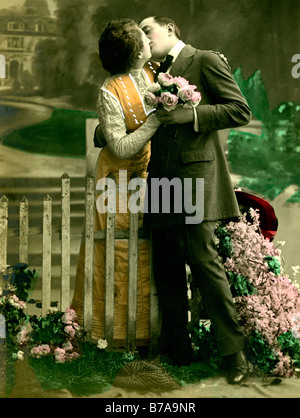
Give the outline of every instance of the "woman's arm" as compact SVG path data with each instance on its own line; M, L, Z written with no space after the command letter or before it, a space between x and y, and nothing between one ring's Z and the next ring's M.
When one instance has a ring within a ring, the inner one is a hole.
M97 112L100 126L108 145L113 154L120 158L124 159L133 157L136 154L144 147L151 138L161 123L156 117L155 115L151 115L142 125L133 132L129 134L126 133L126 129L125 122L120 105L110 94L100 89L97 104Z

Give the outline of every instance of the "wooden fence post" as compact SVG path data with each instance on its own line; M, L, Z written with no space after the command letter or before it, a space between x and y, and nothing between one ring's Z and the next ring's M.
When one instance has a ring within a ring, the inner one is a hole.
M0 200L0 274L6 269L7 263L7 245L8 223L8 198L4 195L3 195Z
M28 224L28 201L25 196L24 196L20 202L19 217L19 260L20 262L28 264L28 231L29 233Z
M113 212L108 211L107 214L106 239L106 251L105 274L105 289L104 328L104 335L106 340L108 344L108 348L113 348L114 334L114 305L115 261L115 220L116 214L112 211ZM108 199L112 199L114 202L116 198L116 190L112 189L109 193L110 193Z
M139 213L130 212L129 228L128 249L128 292L127 315L127 347L128 351L136 351L136 328L137 306L137 295L138 287L137 289L138 261L138 250L139 246L138 233Z
M0 287L4 288L5 282L4 284L3 274L5 273L7 265L7 246L8 224L8 198L4 195L3 195L0 200Z
M65 311L69 307L70 301L70 234L70 178L67 173L64 173L61 178L61 287L60 310Z
M51 196L47 195L44 200L43 205L43 241L42 274L42 316L46 315L50 307L51 303L51 251L52 229L52 201Z
M84 328L87 333L87 339L92 339L92 327L93 305L93 289L94 267L94 218L95 196L95 185L94 178L90 176L86 176L85 213L85 270L84 293Z

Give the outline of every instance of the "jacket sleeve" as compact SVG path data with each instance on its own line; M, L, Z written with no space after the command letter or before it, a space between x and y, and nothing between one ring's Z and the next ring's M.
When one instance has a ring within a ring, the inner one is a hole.
M201 83L205 90L205 94L208 98L209 104L200 104L196 107L200 132L231 128L245 125L249 123L251 118L251 112L246 100L242 94L238 86L234 80L231 74L230 68L227 63L222 60L218 54L213 52L208 52L202 57L201 70Z

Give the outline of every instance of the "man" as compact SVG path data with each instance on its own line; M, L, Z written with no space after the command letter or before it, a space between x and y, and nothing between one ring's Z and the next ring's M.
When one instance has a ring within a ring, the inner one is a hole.
M228 382L232 384L241 383L248 375L248 367L244 352L244 336L238 324L236 312L229 286L223 266L219 262L214 240L215 221L239 217L240 213L232 185L223 147L217 130L249 124L251 113L246 101L232 77L228 63L216 52L199 50L180 41L180 32L173 20L163 17L147 17L139 25L149 38L153 61L161 62L167 55L171 55L172 61L167 70L172 76L181 76L197 87L202 96L200 104L195 108L180 105L171 111L159 109L156 113L162 124L151 141L151 157L149 165L149 189L148 196L151 196L151 179L170 179L179 178L184 185L184 179L193 179L193 185L190 191L193 202L197 201L197 178L204 178L204 216L187 223L187 211L178 214L173 201L173 213L166 213L160 208L159 213L150 213L147 217L152 229L153 257L153 267L162 314L162 324L160 349L170 357L177 365L186 365L192 361L192 351L187 329L187 315L188 307L185 262L189 264L207 309L217 341L220 354L226 358L229 365Z

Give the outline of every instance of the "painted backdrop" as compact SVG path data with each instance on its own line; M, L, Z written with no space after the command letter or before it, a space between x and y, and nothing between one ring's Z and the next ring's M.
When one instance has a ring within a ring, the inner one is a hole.
M86 172L86 121L96 117L95 108L98 87L107 75L99 62L97 47L98 38L107 21L122 17L130 17L138 21L149 15L166 15L174 19L181 28L183 40L199 48L220 51L228 58L234 76L251 107L254 117L250 126L242 131L234 130L223 134L228 141L228 160L231 168L234 185L243 187L261 195L272 203L279 219L279 228L276 240L287 242L282 249L288 274L293 275L300 260L299 232L300 172L300 88L300 3L296 0L166 0L48 0L0 0L0 158L1 194L8 194L11 201L17 201L23 191L28 191L29 179L45 193L50 191L55 179L67 172L79 189ZM12 263L17 261L13 241L9 255ZM82 213L82 196L78 197L78 205L73 212ZM78 246L75 242L73 249L73 269L76 263ZM94 122L88 122L90 142ZM40 219L38 209L33 223ZM40 263L39 259L33 259L34 267ZM16 207L12 206L11 211L16 213Z

